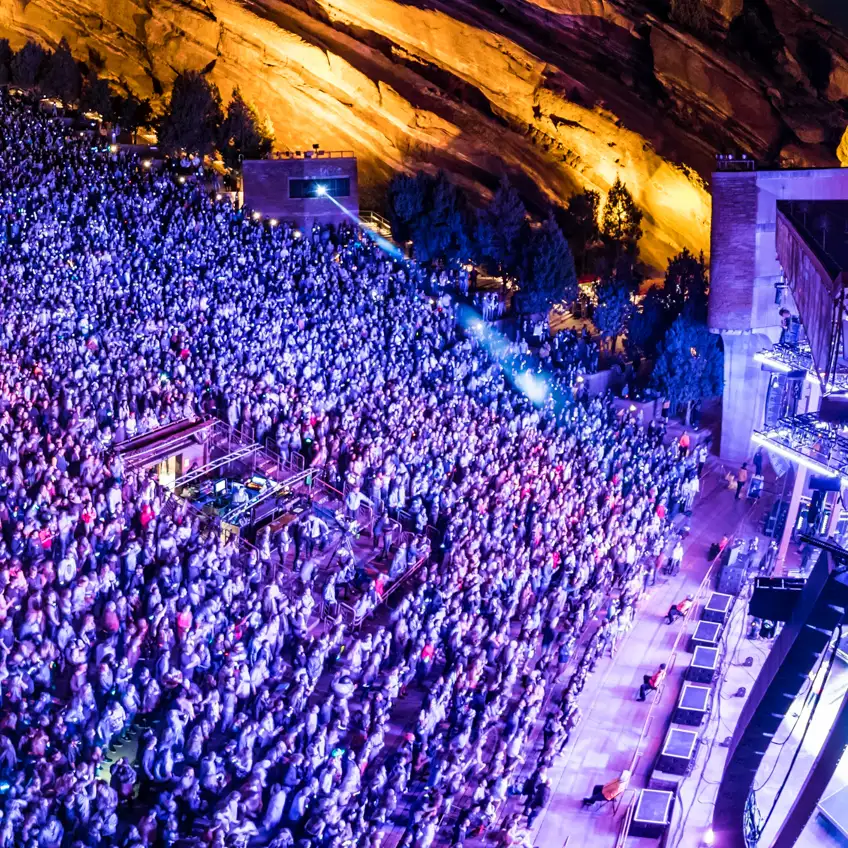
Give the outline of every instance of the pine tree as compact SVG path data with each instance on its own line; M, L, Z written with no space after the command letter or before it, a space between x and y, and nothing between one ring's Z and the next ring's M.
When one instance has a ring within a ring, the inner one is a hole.
M589 253L600 239L600 234L598 221L600 205L600 194L593 190L587 190L573 196L569 201L567 209L562 212L561 216L562 228L572 247L579 270L584 273L588 264Z
M620 251L634 252L638 240L642 237L641 223L643 215L636 205L631 194L618 176L609 192L604 206L601 224L601 232L605 239Z
M5 84L9 82L11 78L11 63L13 55L8 39L0 39L0 84Z
M440 261L449 263L468 258L471 248L469 217L463 196L441 170L435 178L424 178L423 182L425 189L422 214L411 221L411 232L415 257L422 262Z
M478 216L477 229L477 252L480 260L486 263L494 273L502 275L516 273L521 259L521 240L525 225L527 212L519 194L510 182L507 176L503 176L498 188L489 204Z
M676 316L668 311L665 298L660 289L652 287L642 300L638 307L634 309L627 326L627 335L628 349L633 353L638 353L652 359L670 325Z
M194 70L180 73L175 80L168 109L160 121L159 134L160 145L168 154L175 154L182 151L204 155L212 152L218 135L222 119L220 95L216 86L210 83L204 75Z
M11 71L12 81L22 88L27 89L35 87L47 57L46 52L42 46L35 41L29 40L20 51L13 56L11 62Z
M570 246L553 216L551 213L541 226L532 232L527 240L520 290L513 300L519 312L526 314L546 312L556 303L574 301L578 294L577 278Z
M720 394L723 386L723 354L719 336L710 332L706 325L693 321L685 316L680 316L673 323L661 345L652 376L652 384L660 394L669 400L674 411L685 406L687 425L693 402Z
M387 194L388 212L393 238L399 242L406 242L412 239L412 223L423 214L426 191L424 175L420 174L415 176L404 174L396 174L392 179L389 185Z
M695 321L705 322L709 287L707 267L702 253L696 258L687 248L669 260L664 282L663 291L667 308L676 317L686 310L686 314Z
M105 121L111 121L113 116L112 96L108 81L100 78L94 71L90 71L83 84L80 105L83 112L97 113Z
M67 40L63 36L57 48L47 59L45 63L41 89L46 96L58 98L65 104L75 103L79 100L81 85L81 75L77 64L73 57Z
M239 89L235 88L230 102L227 108L227 114L221 126L219 147L226 165L231 168L240 168L240 164L243 159L258 159L267 158L271 151L273 139L267 128L260 119L254 107L243 99Z
M606 279L597 286L595 291L597 302L593 314L593 323L603 339L610 341L610 349L614 351L618 338L625 333L629 322L634 310L628 287L620 280L611 277Z
M140 100L131 94L125 96L115 95L112 100L112 113L116 122L125 130L134 135L141 127L148 126L152 115L152 109L148 100Z

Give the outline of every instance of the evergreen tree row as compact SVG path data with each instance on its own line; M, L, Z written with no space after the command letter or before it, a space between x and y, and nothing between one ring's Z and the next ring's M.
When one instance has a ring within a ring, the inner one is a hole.
M448 264L470 260L492 274L515 282L519 290L513 302L521 313L545 312L555 303L575 301L578 296L577 271L634 278L642 215L626 187L617 179L602 209L598 192L588 191L573 197L565 209L550 211L540 224L533 224L518 192L505 176L488 204L479 210L468 203L464 193L441 172L434 177L422 172L415 175L397 175L390 184L387 205L395 239L412 242L415 256L421 261Z
M9 83L60 101L67 107L78 106L83 113L97 113L105 122L113 122L132 133L145 126L156 126L161 146L167 153L209 154L218 149L228 167L237 168L242 159L266 158L270 153L274 136L268 121L261 120L255 108L246 102L236 87L225 113L218 89L201 72L189 71L177 75L166 111L158 121L153 120L149 101L118 93L92 69L74 59L67 41L64 37L54 51L49 51L31 39L17 52L12 51L7 39L0 39L0 84Z

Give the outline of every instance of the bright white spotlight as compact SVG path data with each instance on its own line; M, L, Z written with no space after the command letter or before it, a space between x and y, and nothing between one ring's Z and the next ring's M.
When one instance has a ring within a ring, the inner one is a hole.
M703 841L706 846L710 846L714 845L715 841L715 834L712 828L710 828L704 833Z
M524 395L534 404L542 404L547 398L549 391L546 381L531 371L527 370L516 375L515 380L515 384Z
M260 212L256 211L254 211L252 215L254 221L258 221L259 220L261 216Z
M327 194L327 190L325 186L320 184L316 186L316 194L319 196L324 196Z

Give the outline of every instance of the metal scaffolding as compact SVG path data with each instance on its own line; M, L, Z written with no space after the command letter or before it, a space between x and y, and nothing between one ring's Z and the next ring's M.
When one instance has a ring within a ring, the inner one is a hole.
M763 431L755 431L753 439L767 448L772 447L794 459L803 462L814 470L819 470L848 477L848 430L836 423L821 420L818 413L813 412L780 419L774 427Z
M243 447L196 468L178 478L174 484L174 489L180 489L204 477L209 476L217 470L234 462L248 458L261 449L259 444L254 444Z
M755 361L781 372L804 371L812 380L818 380L819 376L816 371L809 343L805 341L794 345L779 343L769 349L761 351L754 356ZM823 389L828 393L843 393L848 392L848 369L843 367L836 369L831 376L830 381Z

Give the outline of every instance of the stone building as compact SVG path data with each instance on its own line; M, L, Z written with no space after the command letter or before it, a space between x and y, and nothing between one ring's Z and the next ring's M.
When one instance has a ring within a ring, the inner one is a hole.
M268 160L246 160L243 165L244 202L264 217L295 224L304 229L309 229L315 224L336 224L357 218L359 211L357 161L352 151L331 151L312 150Z
M848 269L848 169L822 169L757 171L749 159L720 159L718 172L713 175L713 213L711 243L710 329L722 335L725 355L725 381L722 405L721 457L734 465L750 458L757 444L767 449L777 470L796 469L781 546L782 560L800 513L814 503L812 516L827 521L819 530L833 532L841 520L848 525L837 504L838 488L848 472L848 441L842 436L842 413L837 411L841 395L848 390L848 377L843 328L845 316L843 269ZM808 484L811 472L814 490L836 491L823 506Z

